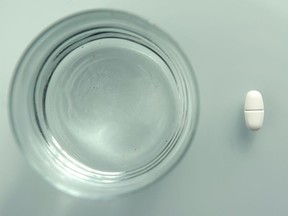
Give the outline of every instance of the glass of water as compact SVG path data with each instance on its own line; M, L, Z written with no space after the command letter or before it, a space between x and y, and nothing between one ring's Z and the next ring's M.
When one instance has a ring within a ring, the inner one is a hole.
M14 133L19 145L32 166L46 179L56 187L72 195L91 198L107 198L139 189L153 182L171 169L182 156L191 142L195 132L198 116L198 96L196 79L190 64L176 43L165 33L155 26L136 16L119 11L99 10L77 14L62 20L48 28L36 38L24 54L17 67L12 84L10 98L10 114Z

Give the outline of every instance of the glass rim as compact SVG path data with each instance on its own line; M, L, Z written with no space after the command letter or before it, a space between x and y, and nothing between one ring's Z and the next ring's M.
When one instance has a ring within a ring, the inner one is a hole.
M190 145L195 134L199 115L199 98L197 82L192 68L189 62L177 44L165 33L157 27L134 15L124 12L109 10L90 10L70 16L59 21L44 31L28 48L22 57L15 72L11 86L9 108L12 128L18 143L21 148L33 167L39 172L53 185L71 194L84 197L93 198L100 198L112 196L136 190L149 184L155 181L172 169L179 161ZM109 178L113 180L109 174L103 181L103 175L97 180L97 175L91 176L88 166L88 174L79 173L79 169L67 171L67 160L62 162L58 160L57 163L62 163L62 167L51 167L51 163L55 162L55 156L51 151L49 156L43 154L43 149L39 149L38 142L44 138L35 123L35 112L31 108L31 102L35 100L35 96L29 95L33 87L35 91L35 80L41 71L41 64L51 54L51 50L59 45L59 40L64 42L72 35L81 32L87 33L87 29L97 29L101 32L107 24L111 28L121 29L129 32L134 36L140 36L146 39L155 45L154 50L158 47L157 53L162 52L161 57L173 64L178 71L183 92L187 107L185 111L189 118L185 119L181 134L179 136L181 143L177 142L165 153L165 157L159 159L157 163L151 169L147 169L135 176L135 171L131 172L131 176L127 175L122 175L115 181L109 181ZM58 41L52 37L57 36ZM18 110L22 108L22 113ZM25 127L26 132L23 131Z

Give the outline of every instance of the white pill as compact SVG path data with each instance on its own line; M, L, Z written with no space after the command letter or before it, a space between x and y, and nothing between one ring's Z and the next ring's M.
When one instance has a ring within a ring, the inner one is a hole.
M254 131L258 130L263 126L264 116L264 105L263 98L260 92L255 90L251 90L253 91L249 91L246 96L244 112L246 125L250 130Z

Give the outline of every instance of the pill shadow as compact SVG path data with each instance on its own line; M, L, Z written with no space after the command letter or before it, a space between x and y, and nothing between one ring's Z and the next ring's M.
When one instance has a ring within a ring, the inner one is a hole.
M234 149L239 152L246 153L250 151L253 146L253 143L255 139L255 132L249 130L246 126L244 112L244 110L240 108L237 113L237 119L235 127L235 140L233 140L232 145L233 149Z

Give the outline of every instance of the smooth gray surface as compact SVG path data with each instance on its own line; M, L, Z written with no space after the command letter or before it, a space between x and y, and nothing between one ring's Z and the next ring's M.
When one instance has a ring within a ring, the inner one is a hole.
M44 2L35 0L13 1L2 0L0 10L1 40L0 59L0 149L1 159L0 216L17 215L52 215L56 216L69 215L158 215L162 216L175 215L231 216L244 215L287 215L288 185L288 175L287 168L288 162L287 127L288 113L287 86L288 76L288 2L283 0L249 0L237 1L233 0L173 1L161 1L105 0L59 1L53 0ZM24 49L37 34L57 19L74 12L94 8L109 8L120 9L137 14L155 23L178 41L193 65L199 82L201 102L201 114L197 134L191 147L179 165L166 177L152 186L134 194L108 201L99 201L83 200L63 194L50 186L29 168L13 140L8 124L7 101L8 88L13 70ZM263 129L255 133L250 132L244 127L243 106L246 92L252 89L257 89L262 92L265 105L265 117Z

